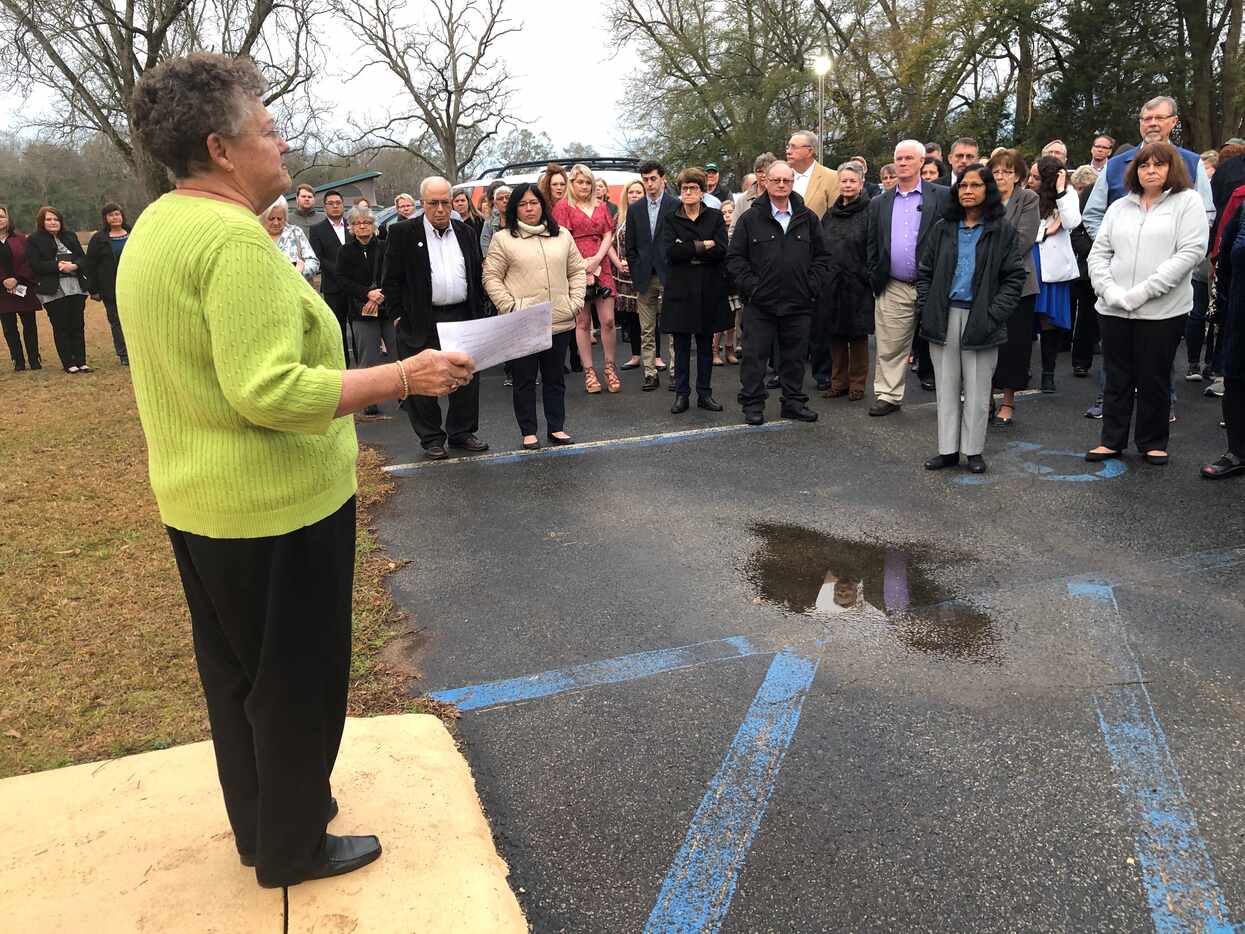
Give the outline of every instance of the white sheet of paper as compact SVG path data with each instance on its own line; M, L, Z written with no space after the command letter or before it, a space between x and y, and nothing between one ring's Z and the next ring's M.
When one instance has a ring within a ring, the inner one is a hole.
M469 354L475 362L476 371L479 372L501 363L549 349L552 345L552 305L545 302L493 317L462 322L440 322L437 326L441 349L445 351L460 351Z

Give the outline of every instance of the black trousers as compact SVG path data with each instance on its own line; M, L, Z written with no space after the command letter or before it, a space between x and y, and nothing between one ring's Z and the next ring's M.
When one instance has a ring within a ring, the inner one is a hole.
M1175 352L1185 328L1185 315L1156 321L1129 319L1108 315L1099 315L1105 377L1101 445L1114 450L1124 450L1128 445L1130 422L1136 405L1134 440L1138 451L1167 450L1169 433L1170 391L1170 372Z
M479 373L468 384L452 392L448 399L448 411L442 425L442 414L438 397L411 395L403 404L413 429L418 436L423 447L442 446L448 441L452 443L474 434L478 429L479 403ZM433 311L435 322L450 322L470 320L469 305L465 302L454 305L435 307ZM417 347L408 345L400 330L398 335L399 357L404 358L415 355L427 349L440 349L439 339L435 327L431 329L427 343Z
M522 435L536 435L538 431L535 388L537 373L540 373L543 406L548 433L562 431L565 427L565 374L563 364L568 347L573 343L575 336L574 330L553 334L551 349L513 360L511 364L513 408Z
M115 350L119 360L124 362L128 362L128 352L119 316L115 297L110 298L105 296L103 300L106 312L106 316L110 326Z
M696 334L677 333L673 334L675 353L674 366L676 395L686 396L690 395L690 379L691 349L694 337L696 348L696 389L698 398L705 398L711 396L711 378L713 366L712 334Z
M39 349L36 311L21 311L19 312L0 313L0 325L14 365L19 367L39 365L41 361ZM19 335L19 317L21 330Z
M85 295L75 295L44 303L52 326L54 342L62 367L67 370L72 366L83 366L86 362L84 319Z
M323 299L333 312L341 328L345 365L349 368L353 362L358 362L352 359L351 349L349 340L348 303L348 296L342 292L327 292L322 294Z
M820 389L829 387L833 377L833 355L831 325L827 315L816 313L812 322L810 338L810 363L815 384Z
M918 380L926 380L934 378L934 369L930 347L928 340L920 336L918 326L918 332L914 338L913 353L916 358Z
M1073 367L1087 369L1092 367L1095 345L1099 338L1098 314L1095 308L1096 296L1090 283L1078 280L1073 287L1073 297L1077 305L1077 309L1073 332L1073 343L1071 355Z
M743 311L742 325L744 334L740 376L741 384L738 400L745 412L761 410L768 396L764 383L766 363L776 339L779 347L778 373L780 381L783 408L795 408L808 402L808 396L803 391L805 361L807 357L812 317L811 313L779 314L748 304Z
M1245 379L1224 378L1224 394L1222 398L1222 410L1227 432L1228 449L1236 458L1245 460Z
M259 882L276 885L299 881L322 847L331 794L330 781L344 726L351 655L351 611L355 542L355 501L353 497L333 514L314 524L280 536L252 539L212 539L168 528L191 616L196 660L207 703L220 784L239 852L254 854Z
M1210 342L1206 341L1208 334L1206 317L1210 302L1209 283L1196 280L1192 282L1194 297L1194 303L1186 325L1185 337L1188 366L1195 369L1201 360L1203 348L1205 345L1207 364L1211 362L1215 354L1215 333L1212 328L1209 334Z

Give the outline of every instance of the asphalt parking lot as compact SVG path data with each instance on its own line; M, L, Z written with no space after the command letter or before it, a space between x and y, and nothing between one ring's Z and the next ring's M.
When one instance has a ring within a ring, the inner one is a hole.
M869 419L867 404L813 397L816 425L779 421L776 396L760 429L740 425L734 367L715 368L715 394L727 411L669 414L670 392L642 393L634 370L619 395L590 396L569 376L567 428L583 445L524 453L499 370L483 375L480 436L493 446L487 455L425 463L404 416L359 425L361 440L383 447L399 483L377 526L385 546L406 564L391 581L420 634L406 643L425 690L461 706L460 732L512 882L535 931L1226 931L1245 920L1245 795L1243 791L1245 483L1201 481L1196 468L1223 452L1217 404L1181 382L1169 465L1086 464L1079 455L1097 443L1098 423L1083 418L1097 382L1073 379L1061 356L1058 394L1021 398L1013 429L989 434L986 475L921 469L936 447L934 399L912 380L902 413Z

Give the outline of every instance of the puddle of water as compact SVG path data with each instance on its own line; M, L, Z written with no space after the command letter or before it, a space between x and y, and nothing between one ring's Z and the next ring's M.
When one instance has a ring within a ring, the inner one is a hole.
M762 601L788 612L823 618L850 612L864 619L873 616L892 631L899 642L913 651L945 658L982 662L1001 661L1002 641L988 615L969 604L955 600L925 569L933 562L920 551L840 539L812 529L790 524L759 522L750 527L760 546L743 566L742 573Z

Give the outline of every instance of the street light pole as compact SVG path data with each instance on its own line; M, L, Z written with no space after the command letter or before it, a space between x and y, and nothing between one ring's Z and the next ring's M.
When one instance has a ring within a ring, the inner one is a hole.
M825 80L832 68L832 60L823 50L815 59L813 63L813 70L818 79L818 162L824 162L824 90Z

